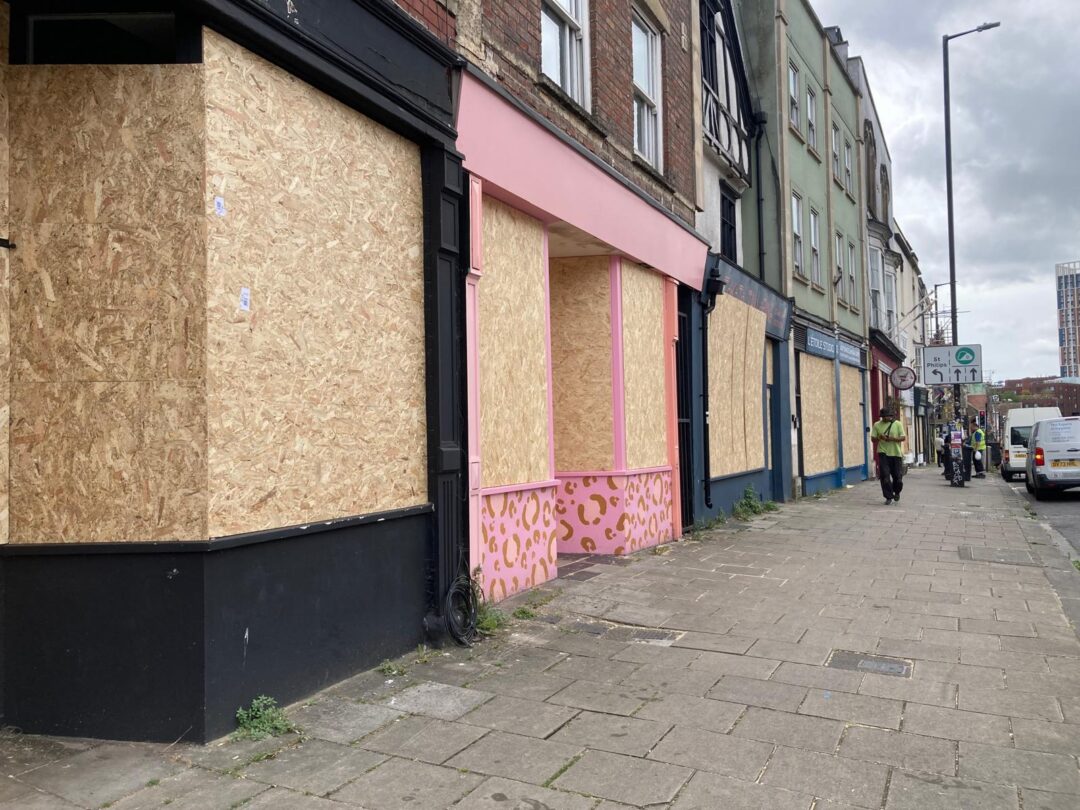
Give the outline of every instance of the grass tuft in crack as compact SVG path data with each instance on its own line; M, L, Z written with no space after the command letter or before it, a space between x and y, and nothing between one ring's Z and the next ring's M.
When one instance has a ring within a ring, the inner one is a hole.
M283 709L278 706L276 700L265 695L260 695L254 699L248 708L239 708L236 713L238 728L233 734L234 739L260 740L269 737L274 737L298 730L287 717Z

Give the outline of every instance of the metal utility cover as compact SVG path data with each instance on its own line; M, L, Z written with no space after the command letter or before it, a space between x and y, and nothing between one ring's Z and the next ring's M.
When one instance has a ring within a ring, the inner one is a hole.
M958 552L960 559L978 562L984 562L1033 567L1043 567L1034 559L1029 551L1021 549L1006 549L979 547L968 545L959 546Z
M913 667L912 660L858 653L841 650L834 650L826 664L827 667L899 677L910 678Z

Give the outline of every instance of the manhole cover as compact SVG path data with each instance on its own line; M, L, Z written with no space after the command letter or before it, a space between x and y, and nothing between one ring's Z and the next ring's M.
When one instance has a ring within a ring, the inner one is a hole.
M648 628L625 626L618 626L607 632L605 636L608 640L635 642L665 642L670 643L678 638L679 634L675 632L653 628Z
M979 547L968 545L959 546L959 557L964 560L1034 567L1041 567L1040 563L1036 562L1029 552L1021 549L1007 549Z
M910 660L858 653L840 650L834 650L826 664L827 667L907 678L911 676L913 664Z

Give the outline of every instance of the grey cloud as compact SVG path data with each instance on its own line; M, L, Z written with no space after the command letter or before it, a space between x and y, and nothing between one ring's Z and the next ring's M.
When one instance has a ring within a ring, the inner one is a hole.
M1080 86L1080 63L1075 58L1075 34L1080 25L1080 2L1057 0L957 0L945 4L935 0L815 0L815 8L824 25L840 25L854 54L863 56L892 159L896 217L918 253L928 286L948 279L947 259L941 61L941 33L967 29L992 18L1003 22L1000 29L955 41L951 44L955 197L960 308L975 310L961 317L961 338L981 341L999 376L1057 372L1054 263L1080 257L1080 163L1074 156L1080 123L1080 107L1074 87Z

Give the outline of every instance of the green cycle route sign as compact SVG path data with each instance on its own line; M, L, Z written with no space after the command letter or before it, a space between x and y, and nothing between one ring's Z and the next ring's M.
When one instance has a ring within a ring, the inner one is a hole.
M928 346L922 349L923 356L921 380L926 385L978 384L983 382L981 344L969 344L958 346Z

